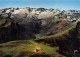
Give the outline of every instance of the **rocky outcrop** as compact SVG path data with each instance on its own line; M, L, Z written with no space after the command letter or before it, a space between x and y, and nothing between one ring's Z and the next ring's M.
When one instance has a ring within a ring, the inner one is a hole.
M59 34L50 36L46 36L41 39L34 40L37 42L44 42L44 44L51 44L49 45L54 47L57 46L59 47L59 53L65 55L67 57L76 57L80 56L80 22L78 22L76 26L74 24L74 28L72 28L68 30L67 30L66 34L65 31ZM43 40L43 38L44 38L44 39Z
M20 29L19 28L18 24L15 23L9 20L4 19L6 20L5 24L1 25L0 28L0 42L4 42L13 40L17 40L17 34L18 34Z
M66 43L61 46L61 44L59 44L60 46L60 52L67 56L67 57L71 56L75 57L76 56L80 56L79 53L80 55L80 30L79 32L80 26L80 22L78 22L75 28L69 32L69 36L65 35L66 40L65 41L64 43Z
M0 43L2 43L2 42L13 41L13 40L26 40L26 39L31 39L31 38L34 39L35 38L35 35L32 33L33 32L34 28L33 29L32 28L30 30L32 29L32 31L31 32L28 32L28 30L27 31L25 30L26 29L20 26L19 24L13 21L5 18L5 19L0 18ZM2 23L1 23L2 22ZM24 25L23 25L24 26ZM37 26L37 25L36 25ZM29 29L29 28L28 28ZM35 30L36 30L36 29Z

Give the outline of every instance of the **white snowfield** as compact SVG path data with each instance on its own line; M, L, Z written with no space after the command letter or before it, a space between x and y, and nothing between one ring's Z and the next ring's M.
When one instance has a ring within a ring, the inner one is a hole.
M49 17L53 17L54 16L56 18L65 16L64 17L64 18L71 19L73 19L69 21L74 21L72 20L76 19L77 16L80 16L80 9L79 11L75 10L69 10L67 11L58 9L54 9L50 8L52 9L40 8L32 8L28 7L26 8L10 8L12 9L8 8L10 9L5 9L5 12L4 13L8 13L7 14L11 12L13 15L17 15L16 14L20 16L21 17L27 17L25 18L29 17L28 18L41 19L45 19ZM0 10L1 13L2 11L3 10ZM71 17L74 16L74 18ZM12 15L11 14L11 16L12 16ZM3 13L2 13L2 14L3 14Z
M45 8L42 12L40 8L40 10L36 10L39 8L33 8L35 9L29 8L25 8L21 9L17 9L19 10L14 9L14 13L13 11L12 14L20 14L21 16L21 14L25 16L26 13L28 18L29 17L35 16L39 19L50 17L53 15L56 15L60 13L61 11L60 10L56 10L56 9L51 11L47 9L46 11Z

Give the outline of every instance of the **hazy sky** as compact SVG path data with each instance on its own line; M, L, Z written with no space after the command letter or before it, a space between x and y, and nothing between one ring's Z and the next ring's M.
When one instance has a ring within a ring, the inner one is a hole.
M38 7L50 8L54 8L54 9L58 8L64 10L70 10L71 9L80 10L80 0L0 0L0 9L4 8L15 7L15 8L20 7L18 8L31 7L35 8L37 7L40 8Z

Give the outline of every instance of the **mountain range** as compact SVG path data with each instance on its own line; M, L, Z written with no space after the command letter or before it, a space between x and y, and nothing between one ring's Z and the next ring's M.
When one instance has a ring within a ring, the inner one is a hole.
M0 12L0 56L3 57L79 57L80 55L80 43L79 45L80 41L80 11L74 10L70 10L66 11L64 10L62 11L58 9L54 9L50 8L52 9L38 8L32 8L28 7L26 8L11 8L1 9Z

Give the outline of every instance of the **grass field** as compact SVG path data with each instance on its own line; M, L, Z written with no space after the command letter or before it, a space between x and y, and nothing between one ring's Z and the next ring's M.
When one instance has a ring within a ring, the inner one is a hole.
M1 44L0 45L1 46L3 47L1 48L0 49L0 54L1 54L5 55L3 54L8 55L13 55L14 54L16 56L21 55L18 53L25 52L27 53L28 51L28 54L24 56L29 56L33 54L37 54L36 53L35 51L34 53L34 50L39 48L40 49L42 50L39 52L37 52L39 55L39 53L43 53L55 56L57 55L61 55L56 51L59 50L59 47L52 47L45 45L41 43L38 43L33 40L21 40L23 41L20 40L18 41L13 41ZM30 52L30 53L29 54L29 52Z

